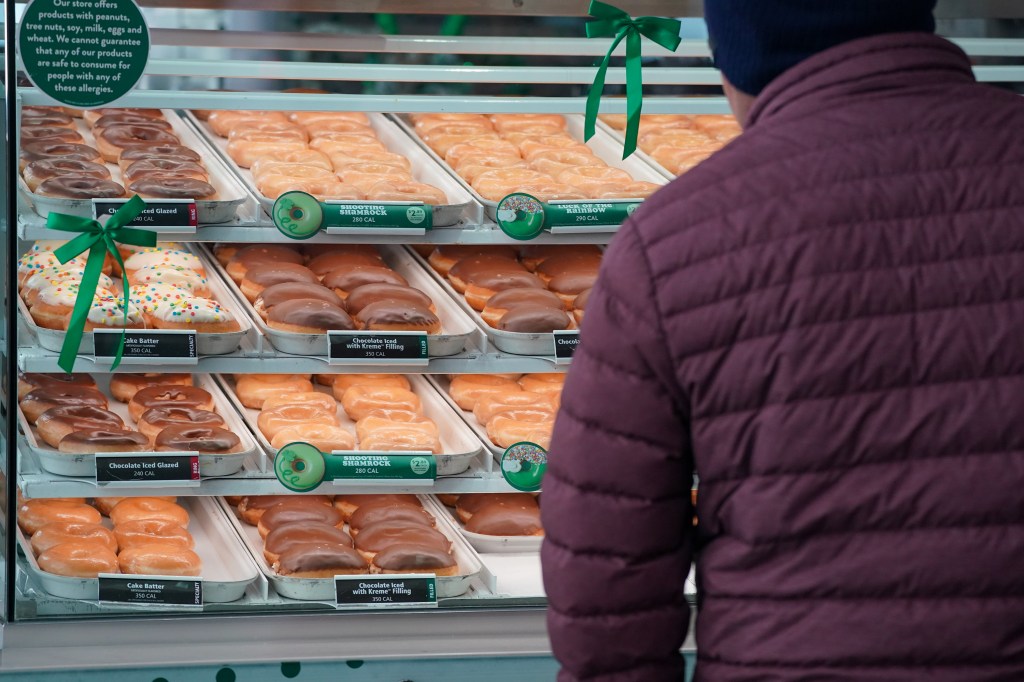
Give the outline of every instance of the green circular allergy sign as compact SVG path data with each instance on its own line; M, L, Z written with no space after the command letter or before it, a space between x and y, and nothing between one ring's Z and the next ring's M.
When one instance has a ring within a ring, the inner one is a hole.
M131 0L32 0L25 11L19 30L18 46L27 76L41 91L64 105L88 108L108 105L127 94L141 78L145 69L150 49L149 30L138 6Z
M534 492L540 489L542 480L547 467L547 451L537 444L530 442L518 442L506 449L501 458L501 469L503 476L510 485L518 490L526 492Z
M322 226L324 219L323 207L316 198L302 191L289 191L279 196L275 203L271 212L272 219L280 232L293 239L302 240L310 238L319 232Z
M514 193L507 196L498 203L496 211L496 219L500 228L506 235L518 240L529 240L534 238L542 232L545 220L545 214L543 204L533 196L523 193Z

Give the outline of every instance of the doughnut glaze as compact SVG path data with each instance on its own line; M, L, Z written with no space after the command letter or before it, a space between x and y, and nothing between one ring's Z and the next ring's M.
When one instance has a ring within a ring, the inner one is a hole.
M208 454L231 454L241 451L242 445L240 438L229 430L215 426L206 426L190 423L180 423L167 425L158 434L155 439L155 444L157 451L190 451Z

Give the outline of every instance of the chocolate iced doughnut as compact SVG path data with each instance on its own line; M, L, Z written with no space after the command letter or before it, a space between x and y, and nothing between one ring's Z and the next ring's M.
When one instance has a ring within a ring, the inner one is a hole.
M278 329L300 333L322 333L328 330L352 330L356 328L354 321L344 309L321 300L305 299L297 299L280 303L268 309L267 320L269 326Z
M126 194L123 186L110 180L96 177L84 177L68 175L59 175L41 182L36 188L36 193L40 195L73 199L114 198L122 198Z
M343 545L316 545L299 545L282 552L274 566L278 574L284 576L315 578L331 578L335 575L344 574L360 574L369 572L369 567L365 559L353 548Z
M132 147L144 147L169 144L179 144L180 140L172 133L147 125L120 124L93 131L98 142L104 142L119 150Z
M81 144L84 140L82 136L75 130L71 128L52 126L40 126L36 127L23 128L21 131L21 137L23 141L38 141L57 142Z
M295 546L306 544L339 544L354 547L353 538L335 525L318 522L295 522L277 526L266 535L264 548L266 553L277 555Z
M435 518L422 508L408 505L379 505L369 504L360 506L349 519L350 528L355 533L359 533L363 529L378 523L387 522L394 523L399 522L430 527L435 527Z
M206 181L208 177L208 173L202 165L193 161L183 161L166 159L152 158L133 162L123 170L125 182L131 182L155 176L169 176L186 177Z
M346 306L349 312L356 315L369 304L384 300L393 300L409 302L430 309L433 305L433 301L423 292L412 287L397 284L381 283L372 283L357 287L349 292L349 296L346 300Z
M97 119L93 126L93 130L99 130L113 126L122 125L138 125L150 127L169 132L173 130L171 124L164 119L149 117L131 113L118 113L114 114L106 114Z
M28 373L18 373L18 384L19 400L23 399L26 395L37 388L41 388L53 386L59 387L74 385L96 389L96 381L88 374Z
M333 270L324 275L322 282L325 286L335 290L341 297L347 297L348 293L357 288L368 284L381 283L408 286L407 280L395 271L385 266L374 266L357 265L349 267L344 267Z
M160 431L156 438L155 443L157 451L191 451L212 454L229 454L239 452L241 448L241 441L237 435L223 428L208 426L199 426L192 424L172 424Z
M598 271L589 269L569 269L552 277L548 283L548 288L554 293L567 297L569 304L580 293L593 287L598 277Z
M393 545L376 553L371 564L383 573L400 573L411 572L432 573L442 576L456 575L458 568L457 562L448 552L440 548L422 545Z
M39 416L36 426L42 439L52 447L57 447L63 438L72 432L87 430L122 430L126 428L122 419L116 414L108 410L93 406L62 406L49 409Z
M246 272L244 279L258 286L265 288L284 283L291 283L298 282L312 284L319 286L319 280L315 274L305 266L294 263L283 262L264 264L257 268L252 268Z
M265 319L267 310L283 302L300 299L319 300L337 307L346 308L345 301L338 296L335 292L319 284L299 282L286 282L268 286L261 292L254 303L256 309Z
M542 305L526 304L511 309L500 318L497 328L504 331L527 333L549 333L556 330L569 329L572 325L571 320L565 310Z
M429 527L413 524L382 522L368 527L359 533L355 546L361 552L372 554L396 545L422 545L435 547L446 552L450 551L451 542L443 533Z
M397 331L424 331L430 334L439 334L442 326L438 316L422 305L402 300L388 299L376 301L365 306L356 317L367 330Z
M119 158L119 163L126 164L140 160L156 158L188 161L201 162L201 155L186 146L176 145L162 145L147 147L128 148L123 150Z
M205 181L188 178L155 177L137 180L131 183L128 188L131 192L136 193L145 198L192 199L212 199L218 191L212 185Z
M110 180L111 176L109 171L105 165L93 162L67 158L51 158L35 161L27 165L24 171L25 178L31 187L36 186L40 183L52 178L60 176L72 176L78 178L86 177L104 180Z
M108 399L96 389L85 385L68 384L68 385L52 385L32 390L20 402L21 409L30 423L35 424L39 417L45 411L55 407L68 406L90 406L108 409Z
M154 408L177 407L188 407L212 411L214 410L213 396L207 391L198 387L178 385L157 385L140 388L128 402L130 416L137 421L144 412Z
M53 112L34 114L36 113L25 113L23 110L21 124L22 128L37 127L64 127L66 128L74 126L74 119L69 115L62 113Z
M477 510L465 525L465 531L486 535L497 536L534 536L543 535L543 529L541 523L539 506L535 503L531 504L496 504L492 503Z
M23 142L19 156L21 162L24 166L34 161L51 158L67 158L102 163L102 159L99 151L92 147L82 144L59 142L52 142L44 140L30 142Z
M124 430L102 430L98 429L72 432L63 438L59 443L58 450L63 453L76 454L84 454L102 452L136 452L149 450L149 440L139 432Z
M320 523L339 528L345 523L341 513L333 507L320 504L311 504L299 505L287 503L283 503L271 507L264 512L258 522L261 535L265 536L274 530L282 526L298 523Z
M197 408L178 406L150 408L141 414L138 421L139 430L145 435L153 439L166 428L173 425L186 424L203 427L223 427L224 419L214 412Z

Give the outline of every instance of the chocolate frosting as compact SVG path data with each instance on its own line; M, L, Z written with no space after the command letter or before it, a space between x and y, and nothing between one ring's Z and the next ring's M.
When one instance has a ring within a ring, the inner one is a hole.
M310 260L309 267L314 273L321 277L334 270L356 266L363 266L378 267L383 266L383 262L379 255L376 251L370 252L364 250L360 251L349 251L321 253Z
M526 271L508 271L481 269L467 274L465 278L467 284L495 291L502 291L507 289L524 288L544 289L544 284L538 277Z
M360 506L349 520L350 527L357 530L382 522L403 522L432 527L434 526L434 518L427 512L421 508L407 505L374 505L370 504Z
M260 293L257 299L262 301L262 306L266 310L285 301L301 299L319 300L346 309L346 302L342 299L332 290L325 287L318 283L312 283L291 281L267 286Z
M71 428L76 431L91 429L112 430L125 430L125 425L121 417L111 411L91 405L78 405L74 406L66 405L46 410L39 418L36 425L41 425L50 420L65 420L69 421Z
M261 263L259 267L250 267L245 274L245 279L258 286L269 287L277 284L298 282L316 285L319 288L324 289L319 284L319 280L315 274L305 266L296 263L284 262Z
M49 178L61 175L72 175L93 177L103 179L110 179L110 173L106 166L93 162L70 158L50 158L32 162L26 168L26 175L30 172L37 177Z
M535 271L549 277L553 277L566 271L598 271L602 259L600 254L574 252L552 256L542 261Z
M570 295L578 294L585 290L592 288L597 279L598 275L597 270L575 270L569 269L551 278L548 284L549 290L559 293Z
M105 446L113 446L122 445L134 448L141 446L148 446L149 440L140 433L128 430L98 429L89 429L70 433L61 440L61 445L70 444L77 444L88 445L101 444Z
M525 268L514 259L497 255L479 255L460 259L449 271L448 276L469 281L470 277L479 272L526 272Z
M257 244L244 247L238 250L232 260L248 266L259 262L286 263L301 264L303 260L301 255L294 249L287 246L270 244L261 246Z
M500 536L514 536L535 535L542 530L539 507L535 504L527 505L491 504L480 509L474 513L472 517L465 525L465 530L485 535Z
M260 523L269 531L287 524L304 523L321 523L333 526L339 525L343 520L342 514L333 507L314 503L301 505L283 503L271 507L264 512L260 519Z
M373 561L374 565L383 570L399 571L406 570L425 570L447 568L457 565L454 559L447 551L435 547L418 545L392 545L376 554Z
M349 292L361 286L373 283L385 283L403 285L407 285L407 280L396 272L385 266L353 265L355 266L346 266L332 270L325 275L322 281L324 285L330 288Z
M560 309L564 307L560 298L552 292L543 289L529 288L511 288L498 292L488 299L486 304L487 308L506 310L523 305L540 305Z
M357 551L350 547L338 544L306 544L293 547L281 553L276 568L278 572L285 575L310 571L324 571L332 569L350 570L368 568L367 562Z
M224 419L219 415L211 411L188 407L171 406L152 408L142 413L139 420L157 427L165 427L175 424L188 424L208 426L220 426L224 425Z
M279 504L296 504L300 505L309 504L319 504L323 506L331 506L332 502L330 496L320 495L267 495L263 496L248 496L243 500L244 510L255 509L268 509Z
M96 381L88 374L39 373L19 373L19 380L24 381L35 387L39 387L76 385L96 389Z
M533 496L527 493L482 493L480 494L464 494L460 496L457 505L458 510L471 515L482 508L496 504L503 504L515 506L529 506L538 507L536 500Z
M387 299L372 303L364 307L357 317L367 328L372 329L376 325L407 325L419 327L431 327L439 323L439 318L427 308L417 304L401 300Z
M396 545L412 545L434 547L445 552L450 551L451 541L442 533L432 528L415 524L382 522L366 528L359 533L355 546L359 549L368 552L378 552Z
M54 112L40 113L29 113L27 114L23 112L21 123L22 128L37 126L67 126L73 122L73 118L66 114Z
M150 158L142 160L135 161L125 168L124 175L127 178L140 179L162 174L176 174L187 176L201 175L206 176L206 169L200 164L193 161L181 161L157 158Z
M210 184L204 181L183 177L161 177L157 178L145 178L134 181L127 188L132 192L152 197L163 198L201 199L215 195L217 190Z
M96 389L86 385L70 384L66 385L49 385L33 390L24 397L22 404L29 402L37 402L51 403L55 406L66 405L70 406L79 405L88 405L106 408L108 404L106 397Z
M438 245L435 250L440 257L454 259L458 261L477 256L486 256L499 257L508 260L515 260L516 254L514 247L502 245L447 245Z
M349 295L346 300L347 308L351 314L357 314L368 305L383 300L391 300L404 301L417 304L428 309L433 303L429 296L417 289L407 286L385 283L372 283L361 286L349 291Z
M67 127L49 126L41 126L37 127L22 128L21 133L22 140L58 141L72 143L81 143L83 140L82 136L75 130Z
M564 309L556 309L551 307L527 304L511 309L502 316L498 323L498 329L505 331L525 333L549 333L556 330L569 329L571 322Z
M241 444L238 436L230 431L217 427L199 426L192 424L173 424L164 428L156 437L155 443L158 448L169 448L177 450L211 453L217 453L229 451L237 448Z
M347 533L333 525L316 522L307 523L297 522L277 526L265 537L265 550L275 554L279 554L298 545L307 544L335 544L353 547L353 539Z
M109 126L100 130L95 130L94 135L115 147L122 148L154 145L175 144L179 143L179 139L173 133L149 126L128 124L123 123Z
M43 181L36 189L37 193L75 199L104 198L119 198L125 195L124 187L120 184L107 179L66 175L59 175Z
M185 160L197 162L201 161L201 156L190 148L180 145L159 145L151 147L128 148L122 151L119 157L119 162L126 163L146 159L159 158L175 160Z
M100 129L116 125L138 125L147 126L170 132L172 128L171 124L166 120L129 113L120 113L116 114L106 114L97 119L93 125L93 129Z
M331 330L350 330L355 329L355 325L351 317L339 306L333 305L321 300L303 299L294 299L279 303L268 310L268 319L275 322L312 328L324 331Z
M370 494L340 495L335 498L337 502L346 502L356 508L363 506L383 505L388 506L400 505L404 504L420 508L422 508L422 504L414 494L395 494Z
M197 387L172 385L156 385L141 388L136 392L130 402L147 409L162 407L196 407L212 400L212 395L205 390Z
M587 288L579 293L574 300L573 305L574 309L579 310L585 310L587 304L592 290L592 288Z
M99 152L94 148L83 144L69 143L56 143L43 140L34 142L22 142L20 157L28 161L57 157L64 158L73 158L90 161L100 158Z
M596 245L567 245L545 244L523 245L520 252L521 257L525 259L539 259L543 260L551 257L569 255L592 255L601 256L601 251Z

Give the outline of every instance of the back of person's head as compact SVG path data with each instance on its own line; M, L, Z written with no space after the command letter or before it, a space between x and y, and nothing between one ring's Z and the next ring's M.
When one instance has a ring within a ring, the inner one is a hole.
M934 32L935 24L933 16L936 0L705 0L705 14L715 63L732 85L746 94L756 96L773 80L785 71L815 54L849 41L888 33L911 32Z

